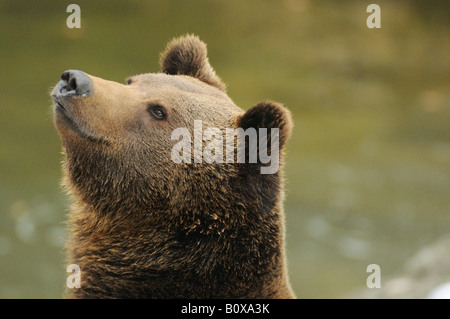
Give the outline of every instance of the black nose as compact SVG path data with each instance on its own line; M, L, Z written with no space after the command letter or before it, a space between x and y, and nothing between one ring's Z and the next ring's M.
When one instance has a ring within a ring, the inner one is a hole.
M61 82L60 93L65 94L88 95L91 91L92 86L92 82L90 78L83 72L78 70L66 70L61 76Z

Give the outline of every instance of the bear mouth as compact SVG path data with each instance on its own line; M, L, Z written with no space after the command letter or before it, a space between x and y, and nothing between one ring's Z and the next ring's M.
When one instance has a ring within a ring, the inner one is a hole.
M58 113L62 115L65 121L66 122L70 125L73 130L77 131L81 131L76 123L75 123L70 114L64 106L60 102L55 99L54 98L55 109Z
M73 131L80 136L87 139L92 142L98 143L102 143L110 146L110 142L104 139L104 138L92 136L92 135L87 133L83 130L80 127L74 120L71 115L69 111L65 108L63 104L58 101L59 100L54 99L55 109L57 113L61 114L64 120Z
M55 100L55 109L63 115L66 119L68 121L72 124L70 125L75 125L75 124L72 119L69 115L69 114L66 108L59 102Z

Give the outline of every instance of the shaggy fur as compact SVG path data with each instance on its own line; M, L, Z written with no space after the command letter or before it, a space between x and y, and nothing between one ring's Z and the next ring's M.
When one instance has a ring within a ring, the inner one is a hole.
M259 169L262 163L244 164L176 164L171 159L171 150L175 142L170 139L174 128L185 127L193 133L193 120L202 119L204 131L208 126L223 129L231 127L279 128L280 147L283 148L291 132L292 123L289 111L275 102L262 102L245 112L234 104L224 91L225 87L209 64L206 53L206 45L193 35L172 40L161 57L162 73L138 75L130 78L127 86L88 75L93 84L92 95L54 99L64 106L64 114L55 108L55 124L61 137L65 158L63 169L65 177L64 184L72 198L73 204L69 215L70 239L68 243L69 263L79 265L81 269L81 288L68 289L68 297L77 298L293 298L287 277L284 244L283 183L281 169L273 175L261 175ZM155 120L146 109L148 104L159 104L166 110L167 120Z
M206 44L197 37L189 34L188 36L177 38L171 41L164 52L160 55L160 64L163 73L175 75L188 75L199 79L204 82L216 87L225 92L225 85L217 75L211 66L208 59Z

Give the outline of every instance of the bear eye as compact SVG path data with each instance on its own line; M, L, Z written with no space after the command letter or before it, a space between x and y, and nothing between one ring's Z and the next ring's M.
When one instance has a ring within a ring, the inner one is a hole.
M158 104L149 104L147 108L147 111L157 120L164 120L167 118L167 114L166 109L162 106Z

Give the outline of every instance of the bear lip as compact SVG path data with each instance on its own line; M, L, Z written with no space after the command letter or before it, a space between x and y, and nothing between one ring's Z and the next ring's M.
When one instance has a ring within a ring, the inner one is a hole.
M53 98L55 106L55 110L62 115L73 131L80 136L84 138L86 138L92 142L99 142L108 145L112 144L111 143L103 138L99 137L96 137L89 134L82 130L73 119L71 115L60 101L57 100L56 96L53 97Z
M61 102L55 101L55 102L55 108L59 111L60 111L66 116L70 118L70 115L69 117L67 109L60 103Z
M66 107L64 107L63 103L55 96L52 95L53 100L56 112L57 111L58 111L64 115L68 120L74 124L71 116Z

